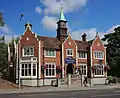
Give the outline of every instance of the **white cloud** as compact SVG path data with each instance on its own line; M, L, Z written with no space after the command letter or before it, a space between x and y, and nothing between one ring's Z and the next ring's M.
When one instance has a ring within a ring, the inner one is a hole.
M56 25L57 21L57 18L54 17L44 16L43 20L42 18L42 23L44 27L50 30L54 30L55 31L57 27L57 23Z
M0 28L0 36L3 35L5 36L5 40L6 42L10 42L12 39L12 37L16 38L17 36L18 35L14 35L14 33L9 26L5 25L7 26L1 27Z
M108 30L107 29L106 34L113 33L115 28L119 27L120 25L116 25L114 26Z
M11 29L7 26L3 26L5 27L0 27L0 31L4 34L12 33Z
M70 12L74 12L72 11L78 10L85 6L87 2L87 0L42 0L40 1L42 5L43 4L45 6L44 11L45 14L59 14L60 10L61 4L64 4L62 6L64 7L64 11L65 13Z
M41 8L37 6L35 9L36 12L38 13L42 13L42 9Z
M64 8L64 11L65 13L72 12L76 10L78 10L85 6L87 1L88 0L40 0L40 3L43 4L44 8L43 11L45 15L43 19L42 18L42 22L43 26L50 30L55 30L57 28L56 21L57 23L57 18L53 17L55 16L50 17L49 14L51 15L55 15L60 13L60 10L61 6L65 7ZM36 12L39 12L37 13L41 12L41 11L40 7L36 7ZM62 3L63 5L61 5ZM39 10L40 8L40 12Z
M77 31L73 31L71 34L72 38L77 40L81 40L81 35L82 37L83 33L86 33L87 37L87 39L88 41L94 39L96 35L97 29L95 28L91 28L89 29L82 29ZM102 36L101 32L99 35Z
M115 28L117 28L119 26L120 26L120 25L114 25L116 26L114 26L105 32L99 32L97 30L96 28L84 29L79 30L75 31L74 30L71 34L72 38L77 40L81 40L81 37L83 33L86 33L87 37L87 39L88 41L94 39L96 35L96 31L97 32L99 33L97 34L101 37L99 38L103 38L105 34L113 33Z

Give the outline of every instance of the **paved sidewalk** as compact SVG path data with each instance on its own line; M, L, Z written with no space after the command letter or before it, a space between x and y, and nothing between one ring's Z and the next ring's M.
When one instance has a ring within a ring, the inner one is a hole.
M5 94L20 93L35 93L44 92L48 92L63 91L72 91L79 90L83 91L90 90L106 90L104 89L108 90L109 89L120 88L120 84L115 84L110 86L104 85L100 85L89 87L84 87L76 86L66 87L68 86L64 87L66 86L60 87L48 87L50 86L46 87L28 87L21 89L0 89L0 94Z

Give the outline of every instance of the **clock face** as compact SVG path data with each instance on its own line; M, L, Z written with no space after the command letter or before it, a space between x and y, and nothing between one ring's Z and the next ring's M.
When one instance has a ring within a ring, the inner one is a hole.
M100 43L97 43L98 46L100 46Z
M71 42L68 42L69 45L71 45Z
M27 40L29 40L28 36L26 39Z

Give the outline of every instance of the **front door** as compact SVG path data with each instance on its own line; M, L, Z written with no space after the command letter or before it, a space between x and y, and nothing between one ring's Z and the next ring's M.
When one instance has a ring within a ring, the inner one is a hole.
M73 64L68 64L67 67L67 74L73 74Z

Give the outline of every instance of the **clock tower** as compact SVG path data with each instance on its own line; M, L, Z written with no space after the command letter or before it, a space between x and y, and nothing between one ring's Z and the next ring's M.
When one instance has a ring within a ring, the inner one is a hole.
M64 16L63 10L61 8L59 20L57 23L58 26L57 31L57 38L62 42L67 38L68 34L68 29L66 25L67 22Z

